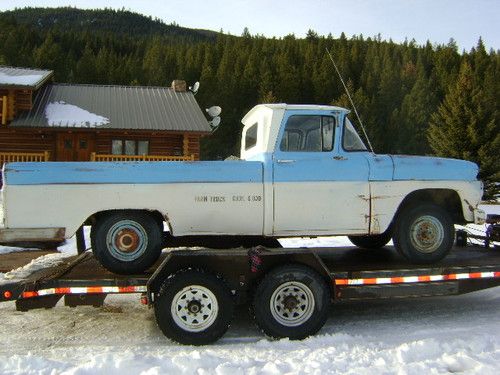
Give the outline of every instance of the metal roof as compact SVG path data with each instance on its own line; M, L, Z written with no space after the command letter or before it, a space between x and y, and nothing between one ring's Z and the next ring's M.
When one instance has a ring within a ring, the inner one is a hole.
M210 127L192 92L179 92L167 87L113 86L66 84L49 84L38 91L35 97L32 110L21 113L10 123L10 127L73 127L105 129L123 129L177 131L210 132Z
M53 71L49 70L44 70L24 68L19 68L3 66L0 66L0 88L10 88L27 89L36 90L49 80L53 75Z

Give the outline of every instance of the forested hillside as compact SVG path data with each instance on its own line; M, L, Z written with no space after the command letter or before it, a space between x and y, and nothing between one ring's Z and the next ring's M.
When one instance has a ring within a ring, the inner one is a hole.
M261 102L334 104L350 106L325 50L330 49L350 88L376 152L431 154L468 159L481 164L481 177L493 181L500 181L500 139L499 124L500 60L498 51L487 51L480 39L476 47L467 52L460 52L453 41L446 45L427 44L420 46L413 42L399 44L374 38L335 36L318 36L312 29L304 40L291 35L279 39L253 35L246 30L238 37L224 34L183 28L124 11L103 10L85 11L69 8L55 9L28 9L0 13L0 64L53 69L58 82L137 85L168 85L174 78L184 79L190 84L200 80L201 86L197 98L202 106L219 105L223 108L221 128L203 143L204 158L219 158L238 153L241 116L254 105Z

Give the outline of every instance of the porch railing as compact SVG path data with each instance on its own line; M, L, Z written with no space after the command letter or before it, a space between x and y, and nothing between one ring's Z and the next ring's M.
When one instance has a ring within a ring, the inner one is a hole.
M49 161L50 155L49 150L44 152L36 153L30 153L8 152L0 152L0 166L8 162L38 162Z
M194 161L194 155L186 156L175 156L171 155L167 156L159 155L126 155L104 154L98 154L94 152L91 155L90 161L126 161Z

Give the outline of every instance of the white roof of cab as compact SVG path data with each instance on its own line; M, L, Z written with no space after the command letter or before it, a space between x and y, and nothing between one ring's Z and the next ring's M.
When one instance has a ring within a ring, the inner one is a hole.
M325 105L300 104L274 103L267 104L260 104L253 107L245 116L242 120L243 124L246 118L250 117L251 115L260 109L264 108L268 108L272 110L317 110L334 111L345 112L349 113L349 110L341 107Z

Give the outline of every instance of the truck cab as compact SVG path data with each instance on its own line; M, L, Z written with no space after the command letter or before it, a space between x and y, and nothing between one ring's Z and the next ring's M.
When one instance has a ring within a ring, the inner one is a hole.
M266 104L254 107L242 120L244 125L241 143L241 158L245 160L258 160L264 163L264 183L265 195L271 198L266 218L272 213L273 220L267 222L263 232L277 236L302 235L377 235L388 231L401 204L420 200L424 202L430 200L453 208L456 222L482 221L484 215L468 203L480 201L483 186L476 178L478 171L477 165L466 161L431 157L378 155L369 151L356 131L348 117L349 111L343 108L331 106L304 105Z

